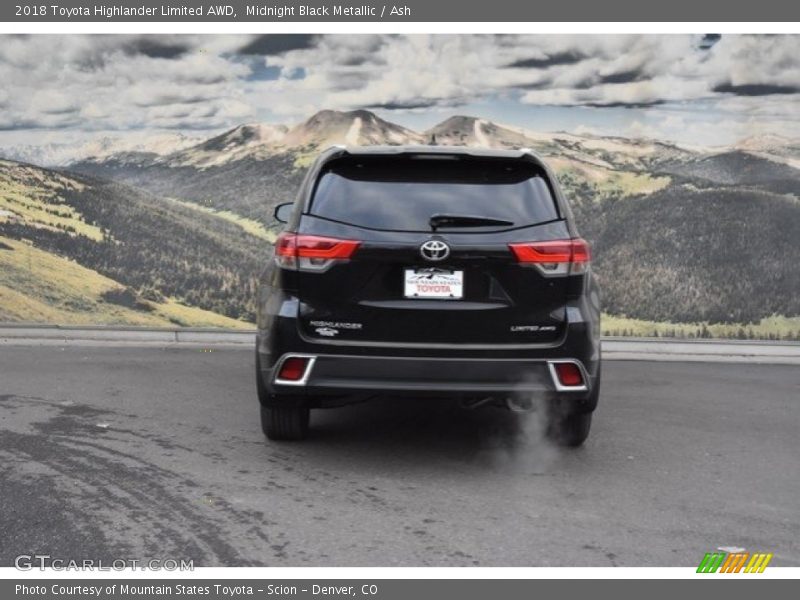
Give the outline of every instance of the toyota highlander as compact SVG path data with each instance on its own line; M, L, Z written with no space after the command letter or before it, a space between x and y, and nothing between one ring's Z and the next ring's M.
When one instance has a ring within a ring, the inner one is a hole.
M471 405L488 402L517 410L536 405L546 410L548 435L559 444L576 447L586 440L600 390L599 291L591 267L589 244L579 237L569 206L550 168L531 150L506 151L444 146L379 146L371 147L334 147L321 154L309 169L294 202L277 206L274 217L285 225L274 246L274 257L262 275L257 314L256 380L264 434L272 440L302 439L308 433L310 409L333 407L378 396L456 398Z

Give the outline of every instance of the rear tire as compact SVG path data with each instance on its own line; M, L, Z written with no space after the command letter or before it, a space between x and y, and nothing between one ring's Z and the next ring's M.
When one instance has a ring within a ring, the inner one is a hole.
M566 447L577 447L583 444L588 437L590 431L592 418L592 413L570 413L565 415L553 415L549 420L547 433L549 438L559 445Z
M591 428L592 414L598 404L601 381L601 365L598 365L594 382L590 396L579 406L570 406L557 399L549 406L547 436L560 446L569 447L580 447L588 437Z
M267 407L261 406L261 415L262 430L269 440L279 441L301 440L306 438L308 432L310 417L310 409L306 406L277 406Z
M257 393L260 404L263 406L268 403L268 393L263 380L260 363L260 357L257 349L256 351L255 357L256 385Z

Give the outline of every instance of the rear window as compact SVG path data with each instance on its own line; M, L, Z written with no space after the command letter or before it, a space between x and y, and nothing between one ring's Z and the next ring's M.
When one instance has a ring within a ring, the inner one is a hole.
M510 222L512 225L491 225L470 228L484 231L528 226L555 220L558 216L554 200L543 174L536 165L524 161L462 159L402 158L370 158L360 160L349 159L331 163L319 177L309 213L323 218L372 229L414 231L431 231L430 220L433 215L450 215L480 217Z

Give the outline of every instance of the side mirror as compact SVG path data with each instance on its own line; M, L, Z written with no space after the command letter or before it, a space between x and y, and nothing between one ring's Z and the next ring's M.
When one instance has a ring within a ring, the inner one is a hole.
M287 223L289 220L292 214L294 203L283 203L276 206L274 212L274 217L278 222L283 223Z

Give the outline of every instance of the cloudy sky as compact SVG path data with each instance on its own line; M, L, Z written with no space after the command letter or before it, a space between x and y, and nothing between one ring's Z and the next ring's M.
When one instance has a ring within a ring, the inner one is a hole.
M453 114L470 114L536 130L653 137L700 145L725 144L747 136L766 133L800 136L800 36L678 35L529 35L350 35L176 36L0 35L0 145L70 141L111 133L139 135L168 130L204 135L245 122L295 123L324 108L340 109L369 108L387 119L421 130Z

